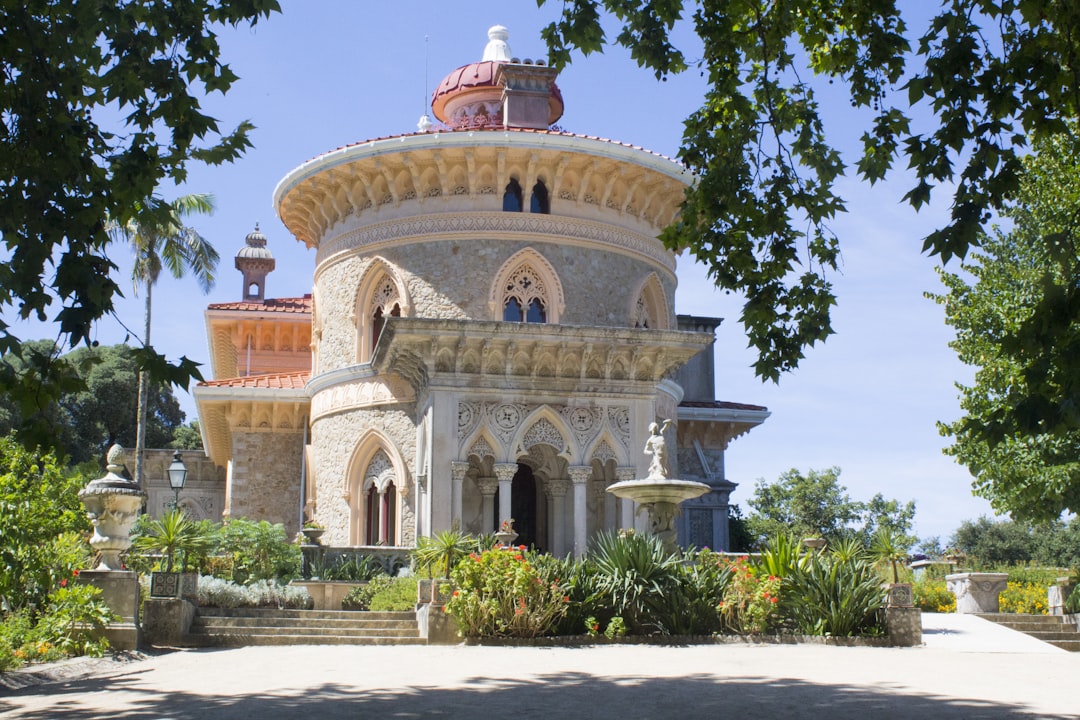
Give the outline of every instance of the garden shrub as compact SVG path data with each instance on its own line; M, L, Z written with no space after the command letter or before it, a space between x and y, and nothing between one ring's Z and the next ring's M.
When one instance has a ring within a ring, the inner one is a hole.
M925 577L912 585L913 591L913 601L915 606L924 612L946 613L955 612L956 608L956 598L947 588L946 582L942 579L937 579Z
M271 581L260 580L246 586L210 576L200 576L197 591L199 605L212 607L229 608L241 607L291 609L310 609L313 605L313 601L306 588L299 586L281 585Z
M688 551L684 556L683 561L676 566L676 577L672 588L657 606L656 619L663 633L675 635L700 635L721 632L723 625L718 609L732 576L731 562L709 550L699 551Z
M364 611L370 610L371 601L375 594L389 588L393 580L389 575L383 574L372 578L364 584L350 590L342 600L342 610Z
M597 601L605 603L613 615L623 618L630 634L664 633L663 620L665 606L670 600L666 597L675 590L679 579L679 559L665 550L661 540L658 536L629 532L602 532L595 537L590 555L590 566L596 573Z
M378 560L371 556L353 554L351 555L340 555L332 560L313 563L311 570L312 577L326 581L367 582L384 572Z
M446 605L446 610L457 622L460 632L467 637L484 637L501 636L530 638L551 633L566 612L569 599L560 583L545 582L522 546L517 548L487 550L479 554L472 553L454 565L451 576L455 589Z
M784 615L792 620L797 632L810 635L842 637L881 633L880 610L884 604L886 591L876 570L870 563L862 560L843 561L835 559L826 554L808 554L801 567L784 579L781 598Z
M370 598L369 609L373 611L387 611L398 612L414 610L417 604L418 590L418 579L414 576L400 576L391 579L390 583L378 589Z
M1008 613L1037 614L1048 614L1048 590L1047 585L1041 583L1023 582L1016 582L1009 580L1006 589L1002 591L999 597L999 612Z
M729 576L720 601L716 606L723 628L738 634L760 634L775 629L781 619L779 603L782 584L782 579L775 575L765 574L763 566L751 567L744 556L732 561L726 561L726 570Z
M225 525L222 549L233 556L233 582L244 584L260 580L290 580L300 576L302 567L302 554L299 546L289 542L282 524L272 524L264 520L256 522L240 518L231 520Z
M551 632L556 635L579 635L587 624L586 620L591 618L595 625L597 616L606 624L613 615L611 609L598 601L599 595L596 582L596 574L587 560L578 560L571 558L559 558L552 555L538 554L531 556L531 561L542 582L549 585L553 583L562 588L568 600L565 612Z

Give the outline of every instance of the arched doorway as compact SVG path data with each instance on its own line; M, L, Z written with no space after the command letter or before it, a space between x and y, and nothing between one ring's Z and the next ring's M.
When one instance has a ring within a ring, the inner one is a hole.
M538 483L531 467L524 463L518 463L516 472L512 480L511 489L511 515L514 519L514 530L519 534L516 542L541 551L545 550L546 536L539 531L543 526L539 520ZM497 490L494 505L495 511L494 526L498 527L498 515L499 499Z

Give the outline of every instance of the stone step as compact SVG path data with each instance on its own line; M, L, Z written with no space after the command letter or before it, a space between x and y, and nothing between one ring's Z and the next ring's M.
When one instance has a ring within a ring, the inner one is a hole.
M260 645L364 645L368 646L393 645L419 645L426 644L426 639L418 637L384 637L300 634L257 633L206 634L192 633L185 637L188 645L199 647L236 647Z
M419 630L415 624L409 627L382 628L378 627L356 628L328 627L313 625L290 626L266 624L238 626L225 623L193 624L190 633L195 634L277 634L288 635L297 634L327 636L336 635L344 637L419 637Z
M426 644L426 638L421 638L415 612L310 611L242 608L230 609L199 609L184 644L200 647L213 647L259 645L326 644L382 645L395 644Z
M1010 629L1021 632L1039 640L1071 652L1080 652L1080 634L1077 630L1077 626L1065 623L1062 617L1054 616L1001 613L979 614L981 618L989 620Z
M227 617L262 617L285 618L322 619L330 620L337 619L377 619L381 620L396 619L415 619L415 611L389 612L327 610L318 611L314 610L302 610L290 609L280 610L272 608L200 608L197 614L206 616Z
M281 627L316 627L349 629L354 628L407 628L416 626L415 617L384 619L373 618L343 619L274 618L270 617L235 617L211 615L201 615L196 617L193 624L197 626L218 625L222 626L245 627L270 626Z

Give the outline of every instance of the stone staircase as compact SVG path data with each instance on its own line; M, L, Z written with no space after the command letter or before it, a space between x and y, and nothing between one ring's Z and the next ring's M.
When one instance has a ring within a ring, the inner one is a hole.
M255 645L299 645L303 644L324 645L406 645L427 644L420 634L415 612L377 612L286 610L241 608L234 609L200 608L184 641L185 645L199 647L231 647Z
M1061 616L1040 615L1005 613L979 613L978 617L992 621L1003 626L1023 633L1042 641L1071 652L1080 652L1080 632L1076 625L1066 623Z

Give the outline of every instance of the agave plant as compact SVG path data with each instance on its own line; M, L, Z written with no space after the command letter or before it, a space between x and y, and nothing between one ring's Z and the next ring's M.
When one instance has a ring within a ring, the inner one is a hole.
M782 533L773 536L754 563L755 567L760 574L782 578L786 577L804 564L808 556L800 542L792 536Z
M831 556L817 554L808 557L801 567L785 578L783 598L786 615L791 618L800 632L812 635L847 636L860 634L874 627L878 609L884 604L885 591L872 564L864 560L843 561Z
M597 574L596 589L611 605L614 615L622 617L633 633L662 632L664 628L658 617L657 610L663 608L668 594L672 592L679 578L679 558L666 551L660 538L654 535L610 532L603 532L595 537L590 555L590 562Z

